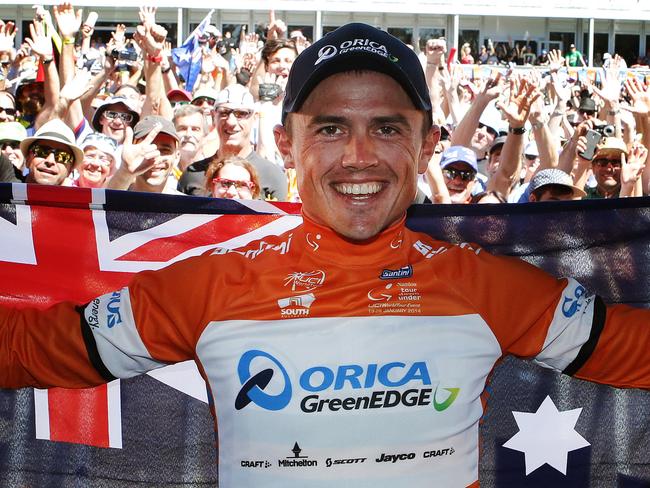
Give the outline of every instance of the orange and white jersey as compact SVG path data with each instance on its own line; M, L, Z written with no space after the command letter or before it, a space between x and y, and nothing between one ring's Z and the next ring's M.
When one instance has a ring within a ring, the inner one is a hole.
M650 365L644 354L650 341L647 311L618 306L606 310L601 300L572 280L558 280L520 260L494 256L471 244L452 245L406 229L402 220L365 245L353 244L306 219L300 227L237 250L223 250L180 262L162 270L138 273L127 288L99 297L81 309L63 303L44 312L0 310L0 386L55 386L80 387L116 378L126 378L176 362L195 359L210 391L219 444L219 479L221 488L248 486L283 487L381 487L478 486L478 423L483 411L481 396L492 367L505 354L532 358L547 367L596 381L622 386L649 387Z

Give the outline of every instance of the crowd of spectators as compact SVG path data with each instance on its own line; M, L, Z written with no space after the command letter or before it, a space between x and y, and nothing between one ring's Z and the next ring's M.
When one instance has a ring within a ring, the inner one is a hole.
M95 14L83 21L82 12L66 2L49 10L38 8L24 43L16 48L16 29L12 22L0 23L0 181L22 181L30 183L235 198L300 201L295 173L285 168L274 142L274 127L281 122L281 107L288 74L295 57L311 42L299 31L289 32L284 22L271 16L263 38L242 30L238 40L210 25L197 34L201 68L192 87L185 79L164 28L156 22L156 8L140 8L140 23L130 38L124 25L117 25L106 46L94 39ZM449 59L445 39L429 39L420 58L429 84L435 122L441 129L441 138L427 171L421 178L416 202L461 203L529 202L564 199L628 197L650 194L650 165L646 166L647 148L650 143L650 94L645 80L629 70L620 56L610 56L598 79L572 77L570 68L584 66L583 55L572 46L564 54L556 49L536 57L525 45L500 54L490 42L475 54L468 43L461 46L455 59ZM476 74L463 68L465 64L505 65ZM512 70L513 58L541 66L530 70Z

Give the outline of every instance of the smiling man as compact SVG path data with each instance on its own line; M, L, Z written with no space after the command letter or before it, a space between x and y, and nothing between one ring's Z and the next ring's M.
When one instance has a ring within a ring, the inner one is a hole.
M76 145L73 132L64 122L58 119L53 119L40 127L33 137L29 137L22 140L20 147L25 159L25 164L28 170L26 178L26 183L32 183L50 185L63 185L75 165L81 163L83 159L83 151Z
M145 192L176 194L181 194L176 189L176 179L171 175L173 168L177 166L180 159L179 139L174 126L168 119L160 116L150 115L140 120L133 130L127 128L122 153L122 163L108 183L107 188Z
M213 160L221 160L234 156L245 159L251 163L257 171L262 187L262 199L286 201L288 182L282 169L257 153L251 141L251 132L257 121L257 117L254 99L248 89L237 83L226 88L219 93L214 118L213 130L217 133L219 144L217 152L212 156L189 165L184 172L179 181L178 189L184 193L192 195L206 195L205 174L208 167ZM207 144L202 144L203 151Z
M441 242L405 227L406 211L416 194L417 174L426 170L440 132L431 124L431 106L425 77L416 54L395 37L365 24L347 24L319 40L296 59L289 76L283 110L283 125L275 128L276 142L288 168L295 168L303 206L303 222L280 218L290 229L236 249L217 249L158 270L136 274L129 286L98 298L82 308L66 302L44 311L0 309L0 352L0 370L0 386L80 387L131 376L187 359L195 359L210 391L219 445L219 487L224 488L248 486L315 486L430 487L478 487L479 427L486 381L496 363L509 354L530 358L552 369L594 381L628 387L649 387L650 312L623 306L609 307L573 280L556 279L520 260L493 256L475 245ZM151 157L149 145L163 129L159 124L139 144L140 163ZM535 296L535 300L513 301L514 296Z

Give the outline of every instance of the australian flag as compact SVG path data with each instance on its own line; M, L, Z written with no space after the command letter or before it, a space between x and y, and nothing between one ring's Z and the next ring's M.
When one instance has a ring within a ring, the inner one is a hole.
M301 224L299 204L228 200L17 184L0 184L0 304L43 307L63 299L84 303L98 295L125 285L134 272L162 267L189 256L201 254L217 247L238 247L270 234L279 234ZM0 486L9 488L29 486L158 487L217 486L215 441L208 397L193 364L183 363L143 376L110 384L99 391L83 390L67 397L69 391L0 390ZM480 426L481 458L479 470L481 488L586 487L640 488L650 486L650 393L639 390L622 390L574 379L510 357L497 367L487 389L487 409ZM627 303L647 308L650 299L650 198L493 205L415 205L408 210L407 226L451 242L474 242L493 253L517 256L557 276L572 276L610 303ZM512 300L533 300L537 297L513 296Z
M214 11L212 9L188 37L181 46L172 50L172 59L178 69L178 73L182 76L185 81L185 89L191 92L201 71L202 63L202 48L199 42L199 38L204 32L207 26L210 24L211 16Z

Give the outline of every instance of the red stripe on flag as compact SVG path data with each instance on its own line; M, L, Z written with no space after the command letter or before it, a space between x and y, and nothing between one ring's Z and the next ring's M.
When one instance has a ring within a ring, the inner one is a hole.
M71 390L58 388L50 389L48 396L51 440L54 441L74 443L109 448L108 392L106 384L91 389Z

